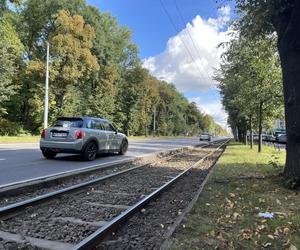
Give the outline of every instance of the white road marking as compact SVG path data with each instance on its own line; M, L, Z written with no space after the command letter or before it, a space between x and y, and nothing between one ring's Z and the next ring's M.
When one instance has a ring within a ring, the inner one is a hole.
M3 161L7 159L1 158L0 157L0 161Z

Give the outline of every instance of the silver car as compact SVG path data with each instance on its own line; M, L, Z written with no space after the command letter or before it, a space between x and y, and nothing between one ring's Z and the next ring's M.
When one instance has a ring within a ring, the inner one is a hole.
M128 148L128 138L123 134L118 132L116 128L106 119L89 117L59 117L53 126L43 130L41 135L40 144L40 148L45 158L50 159L54 158L59 153L71 153L80 154L84 160L90 161L95 159L98 153L105 152L116 152L122 155L125 154Z
M211 134L205 132L201 134L200 135L200 141L204 140L211 141L212 137Z

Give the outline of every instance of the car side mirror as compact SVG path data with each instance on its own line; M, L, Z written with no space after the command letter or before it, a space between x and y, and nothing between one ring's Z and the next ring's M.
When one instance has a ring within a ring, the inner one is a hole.
M118 134L118 130L116 128L115 130L115 134Z

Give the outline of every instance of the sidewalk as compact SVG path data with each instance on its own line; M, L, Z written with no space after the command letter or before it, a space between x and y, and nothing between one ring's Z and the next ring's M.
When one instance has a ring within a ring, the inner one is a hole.
M281 186L278 174L284 164L285 152L276 150L271 147L264 147L262 153L258 155L256 147L251 151L248 146L232 143L228 147L216 166L213 174L191 212L181 225L173 237L171 249L286 249L293 250L300 249L300 192L286 189ZM274 218L263 218L259 216L260 212L271 212Z

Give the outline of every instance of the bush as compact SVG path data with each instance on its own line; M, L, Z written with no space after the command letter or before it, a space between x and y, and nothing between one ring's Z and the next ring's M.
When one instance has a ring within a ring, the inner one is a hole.
M13 122L10 121L2 118L0 118L0 135L5 136L16 136L21 135L28 134L28 132L24 130L20 124Z

